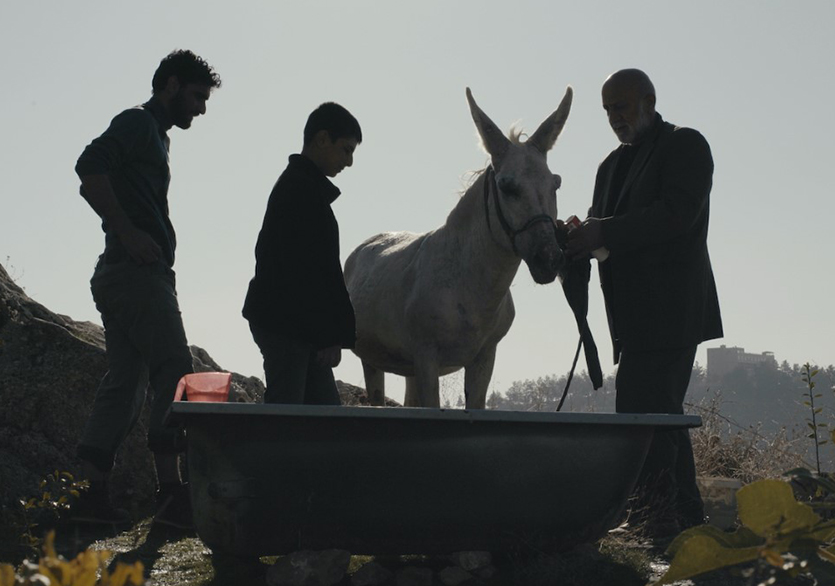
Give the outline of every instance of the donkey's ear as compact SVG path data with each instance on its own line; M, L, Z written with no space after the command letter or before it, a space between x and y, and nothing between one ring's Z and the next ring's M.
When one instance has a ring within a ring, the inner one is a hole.
M540 126L528 141L540 151L545 154L552 148L564 126L570 111L573 94L572 86L568 86L565 94L557 110L550 115Z
M510 142L507 138L492 121L478 106L473 98L471 90L467 86L466 94L472 116L482 141L483 148L490 154L494 161L501 158L508 149Z

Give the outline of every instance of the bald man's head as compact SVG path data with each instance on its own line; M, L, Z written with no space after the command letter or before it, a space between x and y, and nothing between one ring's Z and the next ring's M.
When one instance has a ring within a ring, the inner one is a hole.
M654 86L649 78L643 71L636 69L624 69L611 74L604 83L602 89L602 96L603 106L607 113L610 125L620 141L629 144L639 143L650 129L655 118L655 107L656 99Z
M655 88L647 74L641 70L632 68L634 69L624 69L611 74L604 83L604 90L607 85L619 86L633 89L643 96L651 95L655 97Z

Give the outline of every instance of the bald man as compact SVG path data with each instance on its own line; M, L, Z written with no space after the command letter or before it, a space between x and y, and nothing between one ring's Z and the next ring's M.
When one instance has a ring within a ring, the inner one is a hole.
M621 144L599 165L589 218L569 234L568 255L580 258L593 254L597 259L616 363L616 411L624 413L681 413L698 343L723 336L718 299L707 246L709 202L714 167L709 145L699 132L667 123L656 111L656 92L647 74L635 68L614 72L602 86L602 104L611 127ZM688 430L656 433L640 476L630 520L643 524L648 533L661 537L676 534L679 530L705 522L703 503L697 487L693 453Z

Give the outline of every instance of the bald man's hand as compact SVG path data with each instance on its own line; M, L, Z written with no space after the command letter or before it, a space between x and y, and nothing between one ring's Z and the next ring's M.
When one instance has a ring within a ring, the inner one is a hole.
M604 246L601 222L599 218L589 218L578 227L572 230L568 234L568 243L566 251L569 261L578 258L585 258L591 255L592 251Z

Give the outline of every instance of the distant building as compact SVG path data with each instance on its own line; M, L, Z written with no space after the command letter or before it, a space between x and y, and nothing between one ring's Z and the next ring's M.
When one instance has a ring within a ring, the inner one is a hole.
M749 368L759 364L770 366L777 368L777 363L773 352L764 352L760 354L756 354L746 353L743 348L737 347L727 347L722 344L719 348L707 348L707 373L710 378L720 378L740 367L745 367Z

